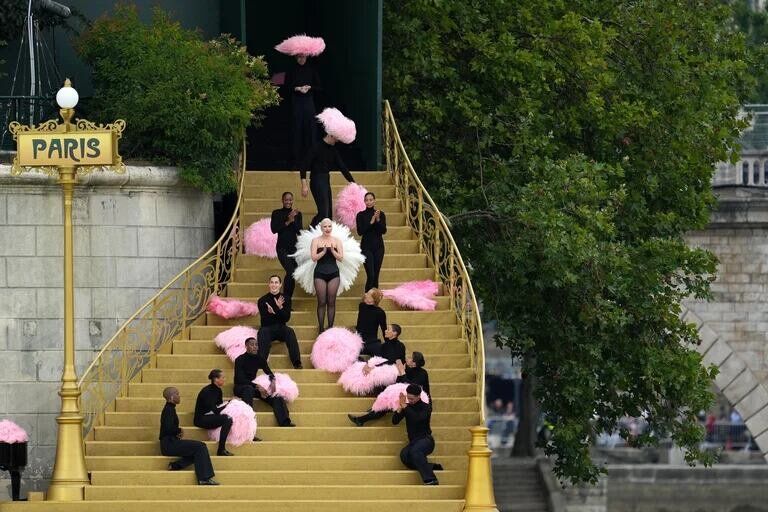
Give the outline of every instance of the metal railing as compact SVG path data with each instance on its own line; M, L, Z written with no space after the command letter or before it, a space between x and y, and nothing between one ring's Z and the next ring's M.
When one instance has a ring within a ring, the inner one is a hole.
M415 172L400 137L389 102L384 101L383 128L386 169L391 175L395 185L397 197L401 199L407 222L417 234L421 251L426 254L435 269L434 281L442 283L444 291L450 298L450 307L456 312L461 330L461 335L467 344L471 364L476 376L476 397L478 401L482 420L485 421L485 391L484 348L483 329L477 302L466 267L446 221Z
M219 294L231 278L238 256L242 252L243 234L241 217L245 161L245 144L237 167L238 198L233 215L223 234L210 249L182 271L126 321L101 350L85 372L79 382L81 393L80 403L83 416L83 437L87 436L94 426L103 424L103 415L119 396L126 396L129 382L148 364L153 364L158 351L185 331L205 310L209 297L215 293Z
M14 121L24 125L34 126L45 120L57 117L58 111L54 96L8 96L0 95L0 150L15 150L15 141L8 128L9 124Z

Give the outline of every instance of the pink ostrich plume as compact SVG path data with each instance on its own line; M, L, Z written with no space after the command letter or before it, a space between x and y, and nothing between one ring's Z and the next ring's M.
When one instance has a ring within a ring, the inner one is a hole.
M346 117L337 108L326 108L315 117L322 123L326 133L334 137L343 143L350 144L355 140L356 134L356 129L354 121Z
M246 229L244 237L245 254L251 254L273 259L277 257L276 248L277 238L277 234L272 233L270 224L271 218L264 218L252 224Z
M27 443L29 439L26 431L15 423L9 420L2 420L0 423L0 442L9 444L22 443Z
M356 333L344 328L332 327L320 334L313 345L310 357L314 368L336 373L343 372L356 361L362 348L363 342L362 338Z
M233 446L240 446L248 442L252 442L257 430L257 424L255 412L251 407L241 400L234 399L230 401L221 413L230 416L233 422L229 435L227 437L227 443ZM221 427L208 430L208 438L213 441L219 441Z
M388 289L382 290L383 296L390 299L401 307L414 310L433 311L435 310L437 302L432 299L438 292L439 287L436 282L427 280L421 281L413 281L404 283L393 289Z
M215 344L220 348L225 351L227 356L233 361L245 352L245 340L252 337L257 338L257 330L253 328L245 326L235 326L218 334L214 339Z
M298 386L288 374L275 372L275 393L272 395L281 397L288 402L293 402L299 395L299 390ZM258 385L267 390L269 390L271 385L268 375L264 374L261 374L255 378L253 382Z
M371 408L374 412L389 411L393 411L398 410L401 394L405 394L408 384L404 383L396 383L390 385L379 394L375 400ZM429 397L423 390L420 394L421 400L426 403L429 403Z
M233 299L227 299L221 298L214 294L210 298L206 308L207 311L226 319L238 318L248 316L253 316L258 314L258 307L255 303Z
M299 55L305 55L314 57L320 55L325 49L325 43L322 37L312 37L303 34L293 36L276 45L274 49L281 53L292 56Z
M335 219L351 229L356 229L356 214L366 209L364 198L368 191L365 187L353 182L344 187L337 196L335 204Z
M381 363L385 363L387 359L376 356L369 359L368 362L357 362L353 364L343 372L338 380L338 382L346 391L356 395L366 395L372 392L375 388L395 383L398 376L398 371L396 366L387 364L380 366L375 366ZM363 368L367 366L371 369L367 375L363 373Z

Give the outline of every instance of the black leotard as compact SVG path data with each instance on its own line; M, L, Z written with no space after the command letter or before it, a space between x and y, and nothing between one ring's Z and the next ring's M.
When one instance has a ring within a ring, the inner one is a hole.
M317 262L314 273L314 278L321 279L329 281L340 276L336 259L330 248L327 251ZM321 253L325 248L318 248L317 253Z

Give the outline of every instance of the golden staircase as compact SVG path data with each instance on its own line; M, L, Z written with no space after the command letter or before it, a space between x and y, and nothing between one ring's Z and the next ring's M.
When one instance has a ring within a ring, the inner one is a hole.
M429 372L434 404L432 424L437 447L430 459L441 462L446 470L438 473L440 486L423 486L417 473L403 467L398 454L407 441L404 425L391 426L391 415L358 428L347 419L347 413L363 413L373 399L350 396L336 382L337 375L313 369L308 356L316 334L315 299L296 286L291 323L300 342L304 370L293 370L283 344L274 345L270 358L271 368L288 373L299 384L300 396L289 408L296 428L277 428L271 410L257 400L258 434L264 441L233 448L234 457L212 457L219 487L196 486L194 471L170 472L165 469L170 459L159 455L158 430L163 387L177 385L183 401L177 408L186 438L206 440L205 432L191 425L195 398L211 368L224 368L228 381L223 394L231 397L232 362L213 344L213 336L232 325L258 325L258 317L228 321L202 311L210 292L253 301L266 292L269 274L284 275L278 261L240 254L242 227L267 216L280 205L282 191L292 191L306 222L315 212L311 198L300 198L297 173L248 171L241 178L239 206L227 235L134 316L112 340L82 380L86 462L91 479L82 502L38 502L3 504L0 510L113 511L137 512L165 510L208 511L215 506L248 507L261 512L389 511L405 507L415 512L457 512L464 509L471 427L483 424L483 362L481 324L466 272L445 224L411 169L386 104L385 132L388 172L354 172L355 180L377 194L377 206L387 213L386 253L380 278L382 288L392 288L405 281L433 278L442 284L435 312L405 311L385 299L382 304L389 322L400 323L407 351L423 351ZM361 268L353 288L337 299L336 326L353 326L366 272ZM331 176L335 193L346 184L338 174ZM208 442L212 455L215 443Z

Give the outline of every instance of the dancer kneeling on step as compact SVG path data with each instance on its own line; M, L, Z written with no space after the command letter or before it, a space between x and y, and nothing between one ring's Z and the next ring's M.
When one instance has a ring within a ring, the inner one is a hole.
M399 408L393 416L392 421L396 426L405 418L409 443L401 450L400 457L405 466L418 471L425 485L438 485L439 483L434 473L435 470L442 470L442 465L427 461L427 456L435 450L435 444L430 426L432 406L422 401L420 396L422 388L415 384L410 384L407 388L405 394L401 394Z
M221 428L217 453L218 456L232 456L233 454L226 450L226 443L227 437L232 427L233 420L230 416L220 413L229 402L224 402L221 388L224 384L224 377L223 372L219 369L214 369L209 372L208 378L212 383L202 388L197 397L194 414L193 422L196 427L208 430L212 429Z
M181 458L169 464L168 469L174 471L180 470L194 463L197 480L199 485L220 485L213 479L214 473L210 457L205 443L200 441L183 439L183 431L179 426L179 421L176 411L176 407L180 402L180 395L178 389L174 387L166 387L162 393L166 403L161 414L159 441L160 439L161 454L165 456L176 456Z
M254 398L258 398L272 407L278 426L285 427L295 427L291 421L285 400L278 396L273 396L275 389L275 377L266 360L262 355L258 353L259 347L257 339L252 337L245 340L246 352L235 359L234 366L234 395L239 397L247 404L252 407ZM268 375L271 383L270 389L264 389L253 382L259 369Z
M416 384L431 398L430 391L428 373L424 368L425 364L425 358L421 352L413 352L412 356L406 359L405 365L400 360L395 363L398 369L399 375L395 383L406 384ZM358 426L362 427L366 422L384 417L389 411L385 409L376 411L371 408L364 414L360 416L356 416L348 414L349 419Z

